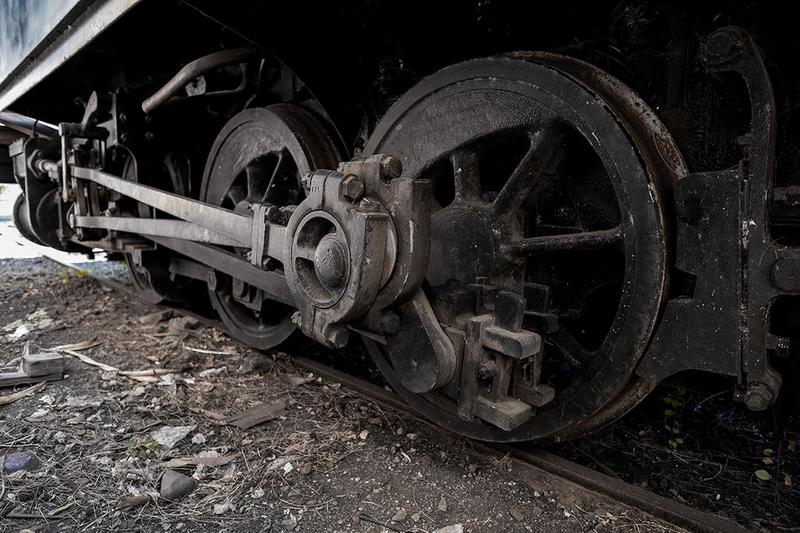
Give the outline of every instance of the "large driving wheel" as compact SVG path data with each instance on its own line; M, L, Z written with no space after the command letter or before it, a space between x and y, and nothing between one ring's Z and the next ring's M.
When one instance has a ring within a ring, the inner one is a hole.
M476 417L466 419L456 414L457 382L425 396L406 391L383 346L367 339L368 349L389 382L418 410L440 424L471 437L497 441L530 440L560 434L579 426L591 429L593 416L601 412L607 421L609 408L634 384L633 372L648 344L666 292L669 242L668 209L665 200L673 180L686 172L683 161L669 134L648 107L621 83L590 65L565 57L540 54L519 54L464 62L444 69L424 80L398 100L379 123L368 143L366 153L387 153L402 159L405 177L432 180L434 195L431 250L425 288L439 322L457 330L477 311L462 304L470 294L504 289L528 296L525 327L541 334L545 342L543 381L556 389L555 397L526 422L508 432Z
M287 104L279 104L264 108L247 109L234 116L223 128L212 147L205 169L200 198L205 202L246 213L252 203L268 203L279 206L297 205L302 199L303 191L300 181L302 175L318 168L335 168L339 159L336 149L319 120L308 111L300 107ZM217 287L209 292L211 303L233 336L256 348L265 349L275 346L287 339L294 329L291 319L292 308L265 298L259 289L225 275L218 275ZM262 267L281 270L283 265L269 262ZM246 250L237 250L244 258Z

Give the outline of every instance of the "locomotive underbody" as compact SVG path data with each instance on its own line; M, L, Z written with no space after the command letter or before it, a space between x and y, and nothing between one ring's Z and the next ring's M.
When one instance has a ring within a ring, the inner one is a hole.
M753 410L766 410L796 378L800 332L800 165L798 42L779 8L756 2L686 5L642 1L560 7L480 0L476 2L346 2L335 6L301 2L127 2L135 6L33 87L23 66L0 84L0 102L17 113L0 112L11 162L7 175L22 187L14 220L26 238L61 250L123 253L139 291L152 301L178 300L189 306L211 305L234 337L259 349L276 347L298 331L333 349L362 341L385 378L416 410L446 427L474 438L496 441L570 438L610 423L635 405L665 378L690 369L728 376L736 383L734 397ZM71 31L112 2L79 3Z

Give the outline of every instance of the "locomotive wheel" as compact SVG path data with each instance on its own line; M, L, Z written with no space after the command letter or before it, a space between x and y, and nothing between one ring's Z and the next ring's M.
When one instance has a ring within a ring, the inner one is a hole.
M607 422L610 407L632 387L634 368L647 347L666 292L669 240L665 197L673 180L687 171L671 137L645 103L615 79L583 62L559 56L528 53L463 62L426 78L399 99L381 120L366 146L366 153L389 153L403 160L404 176L432 180L434 195L431 250L425 288L439 322L463 330L466 310L456 304L466 295L485 286L524 294L526 286L535 287L540 301L528 301L532 311L548 326L525 326L538 331L545 341L542 381L555 387L555 396L526 422L508 432L475 418L466 420L456 415L458 387L455 383L431 394L417 395L406 390L381 345L366 339L368 349L390 384L418 411L451 430L486 441L523 441L569 434L577 427L592 429L593 414ZM467 309L466 320L477 311Z
M318 168L336 168L339 158L334 145L317 119L309 112L297 106L286 104L278 104L264 108L247 109L234 116L223 128L213 145L205 168L200 197L205 202L244 212L255 202L266 202L280 206L296 205L302 200L303 190L300 181L302 175ZM220 274L216 290L208 291L211 303L230 332L234 337L256 348L267 349L276 346L288 338L295 328L291 320L293 309L285 305L261 298L259 291L241 282ZM268 265L279 270L281 265Z

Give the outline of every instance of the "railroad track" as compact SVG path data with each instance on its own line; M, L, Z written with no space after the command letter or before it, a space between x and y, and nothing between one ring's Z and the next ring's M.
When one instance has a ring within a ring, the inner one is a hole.
M534 479L543 472L575 484L587 490L598 493L628 506L636 508L664 521L687 530L705 533L741 533L752 531L729 520L690 507L574 462L539 448L529 445L486 444L475 442L474 449L480 454L496 459L498 455L508 457L515 471L524 478ZM304 357L292 357L297 364L324 379L337 382L384 405L414 416L418 416L398 394L363 379L358 378L312 359ZM69 269L80 270L101 284L141 300L130 287L54 257L44 256ZM178 306L163 306L199 320L207 325L221 330L225 329L221 321ZM447 431L437 427L437 431Z

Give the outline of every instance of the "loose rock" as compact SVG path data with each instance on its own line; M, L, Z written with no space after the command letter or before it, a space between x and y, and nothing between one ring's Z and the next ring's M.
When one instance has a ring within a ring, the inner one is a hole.
M447 512L447 508L448 509L446 500L444 496L442 496L438 504L437 510L440 512Z
M464 526L461 524L455 524L449 525L435 530L431 533L464 533Z
M235 507L229 502L227 502L220 504L214 504L213 509L214 514L219 515L225 514L225 513L234 511Z
M152 438L162 447L166 449L170 449L181 440L194 430L196 426L163 426L151 433Z
M170 469L167 469L161 477L160 492L160 496L167 500L174 501L191 493L196 488L196 482L192 478Z
M401 508L396 511L396 513L391 517L391 521L396 522L400 522L404 521L407 517L407 511Z
M30 471L35 470L41 466L41 463L33 453L28 451L24 451L22 452L16 452L6 455L3 461L3 471L8 474L21 470Z
M142 324L145 325L153 326L164 321L168 320L174 316L174 312L171 310L164 310L140 316L136 319Z
M195 330L201 325L200 321L192 317L186 316L179 316L169 320L167 327L168 332L176 334L180 334L187 330Z
M238 368L239 373L245 374L257 372L265 373L271 371L275 365L274 361L267 355L261 353L257 353L248 357Z

